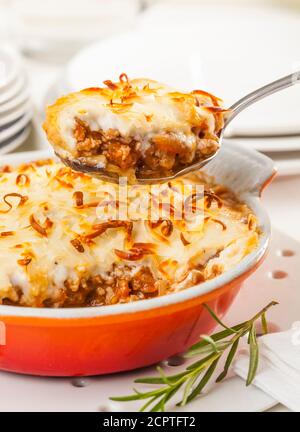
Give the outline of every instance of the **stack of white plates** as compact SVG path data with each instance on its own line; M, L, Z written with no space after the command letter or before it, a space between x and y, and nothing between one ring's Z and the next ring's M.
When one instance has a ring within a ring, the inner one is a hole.
M28 87L25 73L21 65L20 59L16 52L8 47L0 47L0 154L4 154L15 149L25 141L29 134L32 115L32 111L29 99Z

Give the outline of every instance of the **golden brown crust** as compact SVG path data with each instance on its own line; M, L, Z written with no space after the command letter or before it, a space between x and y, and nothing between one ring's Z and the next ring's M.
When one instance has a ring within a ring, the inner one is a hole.
M142 197L149 195L150 209L161 209L162 214L158 218L129 212L127 220L114 216L112 205L120 209L121 203L116 185L111 185L81 173L75 172L59 163L41 160L16 167L4 167L0 174L0 303L40 307L47 306L58 307L98 305L132 301L169 293L209 279L233 266L256 247L258 236L255 217L247 206L240 203L230 191L215 184L203 174L199 173L161 185L160 193L147 186L131 186L128 198L128 209L137 209ZM180 191L187 185L200 185L204 186L204 192L198 195L189 189L185 202L192 210L197 202L205 214L194 225L195 218L178 217ZM103 220L100 216L105 214L110 218Z
M145 79L138 79L128 80L127 75L121 74L119 82L105 81L106 88L88 88L76 93L72 93L59 99L46 109L46 117L43 127L51 144L62 159L78 159L82 157L88 158L86 165L95 165L93 159L95 155L103 155L108 150L103 148L103 143L107 140L106 135L113 132L119 135L112 144L115 155L117 152L116 145L123 145L124 141L134 143L128 147L119 149L121 153L130 153L132 167L146 172L156 170L157 162L161 171L165 171L164 175L172 174L168 170L180 169L184 165L206 158L218 148L218 134L223 126L223 122L225 110L220 106L220 99L204 91L196 90L190 93L185 93L177 91L153 80ZM98 132L100 139L89 139L81 140L77 130L79 121L85 127L89 134ZM108 162L121 171L128 167L118 158L108 160L104 159L104 165Z
M45 132L50 143L58 147L67 148L66 143L62 136L59 126L58 117L61 110L66 106L71 104L75 100L74 96L70 94L70 95L59 98L55 103L56 104L51 105L46 108L46 117L44 122L42 126Z

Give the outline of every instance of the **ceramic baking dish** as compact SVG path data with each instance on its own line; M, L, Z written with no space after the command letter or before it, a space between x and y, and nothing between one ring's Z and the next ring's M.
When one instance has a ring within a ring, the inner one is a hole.
M74 376L103 374L133 369L153 364L185 350L197 340L200 334L211 332L216 324L202 305L206 303L221 317L225 314L244 282L261 262L267 250L270 236L270 221L260 202L260 196L263 189L271 180L275 173L273 162L265 156L247 148L228 142L224 142L222 149L216 158L204 170L214 176L217 182L225 185L232 189L257 215L262 232L258 248L246 257L232 269L214 279L179 292L156 298L109 306L61 309L0 306L0 369L22 373L53 376ZM0 159L0 164L16 164L50 156L49 152L38 152L12 154Z

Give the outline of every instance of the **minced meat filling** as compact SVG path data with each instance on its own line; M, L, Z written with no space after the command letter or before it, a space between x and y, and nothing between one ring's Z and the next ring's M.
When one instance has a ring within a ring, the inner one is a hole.
M111 129L107 130L91 131L88 125L77 117L75 120L74 137L76 141L76 145L77 157L91 157L101 155L105 156L107 162L118 167L123 171L134 167L139 172L145 174L153 174L153 172L169 174L174 170L178 170L186 165L191 163L195 160L200 160L215 152L218 148L218 142L216 138L204 138L201 136L196 136L197 144L196 149L190 149L186 144L184 139L171 132L155 135L149 140L150 144L144 152L141 151L141 142L132 137L123 137L117 130Z
M106 157L107 161L117 166L123 170L125 170L135 166L140 156L138 149L138 144L133 138L122 138L118 131L111 129L105 132L103 131L91 131L90 128L82 121L76 118L76 125L74 129L74 136L77 142L76 148L78 157L85 157L98 155L102 154Z
M131 273L130 268L116 268L109 274L104 277L99 275L82 278L77 280L67 279L56 297L45 299L38 305L38 298L35 307L74 307L97 306L110 305L118 303L123 303L150 298L165 294L170 287L166 281L156 279L148 267L143 267L134 274ZM19 298L15 302L5 298L2 300L2 304L11 305L27 305L22 298L22 290L17 290Z

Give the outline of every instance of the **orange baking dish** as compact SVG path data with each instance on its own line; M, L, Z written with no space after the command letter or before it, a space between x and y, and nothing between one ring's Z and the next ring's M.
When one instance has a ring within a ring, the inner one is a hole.
M224 316L244 282L261 262L266 253L270 235L270 225L268 217L260 202L261 191L271 180L275 173L272 161L263 155L235 144L225 142L218 155L204 170L215 177L216 181L232 189L256 214L262 232L258 248L244 258L236 267L213 279L182 291L164 296L125 304L119 304L110 306L60 309L23 307L0 305L0 369L10 371L29 374L53 376L77 376L103 374L128 370L150 365L184 351L198 339L200 334L211 332L217 324L202 305L206 302L220 317ZM44 152L32 152L8 156L2 159L2 163L16 164L50 156Z

